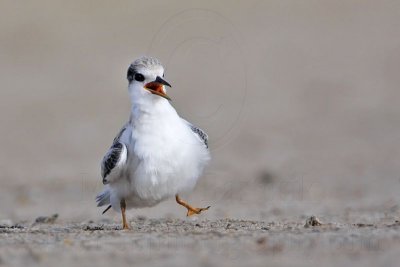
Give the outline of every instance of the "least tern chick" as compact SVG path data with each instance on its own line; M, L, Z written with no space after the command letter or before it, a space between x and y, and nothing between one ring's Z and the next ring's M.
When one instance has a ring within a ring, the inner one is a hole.
M169 101L170 97L166 93L166 87L172 87L164 78L164 68L157 59L149 57L143 57L134 61L129 67L127 74L129 84L128 88L132 106L129 121L124 125L115 138L110 148L104 157L101 164L101 172L104 189L96 198L98 206L109 205L103 213L110 208L121 212L123 229L130 229L125 213L127 209L153 206L168 198L175 196L176 202L187 209L187 216L200 213L208 208L194 208L179 197L180 193L189 192L193 189L205 166L210 159L207 134L199 128L181 118Z

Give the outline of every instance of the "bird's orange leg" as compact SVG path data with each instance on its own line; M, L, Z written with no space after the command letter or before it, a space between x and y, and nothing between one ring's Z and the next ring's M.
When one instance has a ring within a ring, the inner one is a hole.
M176 197L176 202L181 205L188 209L187 214L187 216L190 216L195 214L199 214L203 211L207 210L211 207L209 206L205 208L197 208L193 207L179 197L178 193L175 197Z
M129 230L130 228L126 218L126 213L125 215L126 209L126 204L125 199L122 199L120 202L121 212L122 214L123 230Z

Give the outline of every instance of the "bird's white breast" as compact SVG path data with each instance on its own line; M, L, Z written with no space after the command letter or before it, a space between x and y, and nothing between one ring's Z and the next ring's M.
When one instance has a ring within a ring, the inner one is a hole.
M128 166L127 175L130 182L129 194L127 202L133 206L151 206L166 198L181 192L193 189L206 164L209 159L209 153L206 147L195 135L185 121L181 119L173 108L166 100L162 105L154 106L151 112L141 112L137 114L133 114L132 124L131 141L128 147L128 152L131 162Z

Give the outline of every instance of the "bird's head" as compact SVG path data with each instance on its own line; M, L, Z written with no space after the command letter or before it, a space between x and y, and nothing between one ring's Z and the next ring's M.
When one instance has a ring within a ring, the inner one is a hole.
M147 57L142 57L136 60L129 66L127 74L127 78L129 82L129 89L131 94L133 98L143 98L151 100L156 100L164 98L168 100L171 100L169 96L166 93L165 85L166 86L172 87L168 82L164 80L164 69L160 62L157 59L145 56Z

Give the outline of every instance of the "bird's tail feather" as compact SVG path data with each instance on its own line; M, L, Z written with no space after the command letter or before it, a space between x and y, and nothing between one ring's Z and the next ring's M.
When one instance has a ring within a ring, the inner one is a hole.
M109 205L102 213L103 214L107 212L112 206L113 205Z
M97 204L98 207L108 205L106 204L110 204L110 192L108 188L107 188L104 190L96 196L96 200Z

